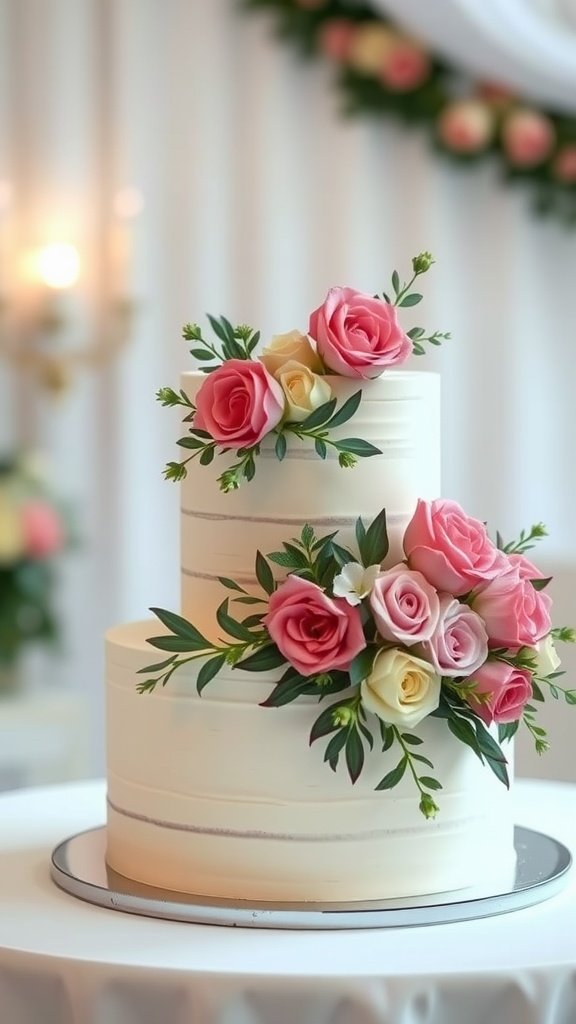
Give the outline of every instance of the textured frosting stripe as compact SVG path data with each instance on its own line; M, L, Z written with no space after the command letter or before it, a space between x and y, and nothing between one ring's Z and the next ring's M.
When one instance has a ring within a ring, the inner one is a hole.
M182 567L181 570L182 575L194 578L217 582L222 574L214 574L192 570ZM240 574L234 571L234 581L240 584L253 585L258 582L256 576L253 574Z
M277 517L254 515L255 516L219 513L191 509L181 508L181 514L194 518L216 522L239 522L259 524L266 523L277 525L284 525L292 527L303 523L300 517ZM355 525L357 516L313 516L306 518L309 525L317 527L323 526L332 527L347 527ZM406 513L394 512L386 512L387 523L404 523L407 517Z
M107 803L111 810L124 817L160 828L173 831L238 839L265 839L271 841L312 843L317 842L342 842L363 840L367 841L385 838L397 839L406 836L425 836L428 830L426 821L421 827L417 826L398 828L370 830L365 832L357 831L353 833L304 833L300 834L272 832L257 830L240 830L202 826L173 822L148 816L120 807L108 795ZM477 820L473 815L469 819L460 818L459 827L468 827Z

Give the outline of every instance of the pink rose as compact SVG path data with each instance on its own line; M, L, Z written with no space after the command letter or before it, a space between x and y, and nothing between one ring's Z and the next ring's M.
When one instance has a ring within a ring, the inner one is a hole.
M310 315L309 333L316 342L318 351L326 366L337 374L349 377L372 378L379 376L386 368L403 363L412 352L412 343L397 322L397 309L383 300L346 288L334 288L329 291L325 303Z
M475 682L475 689L466 699L477 715L488 725L495 723L502 724L516 721L521 717L524 706L532 696L531 676L527 670L520 669L498 660L489 660L467 680ZM490 694L487 702L474 700L474 692L480 694Z
M548 158L555 142L555 132L553 124L549 118L536 111L519 109L512 112L505 118L502 130L502 143L507 156L511 163L517 167L530 168L538 165Z
M488 637L482 618L470 608L449 595L443 594L440 598L440 607L438 624L431 638L421 645L421 655L432 663L439 675L451 677L467 676L479 669L488 658Z
M428 56L420 47L410 40L398 39L391 46L385 54L380 73L380 80L393 92L408 92L416 89L428 78L430 71L430 61Z
M41 559L50 557L62 548L64 540L61 522L57 514L51 505L42 501L30 501L23 505L21 512L24 544L27 555L33 559Z
M338 62L345 62L350 52L352 42L354 35L354 24L345 18L334 18L324 23L319 30L319 46L323 53L328 57Z
M436 589L458 596L464 594L480 583L490 580L508 568L508 558L497 549L488 536L485 526L478 520L468 516L456 502L445 499L438 499L431 502L419 500L415 512L406 529L403 544L410 568L421 572Z
M217 443L236 449L241 447L255 445L280 422L284 411L284 396L281 386L268 372L262 363L250 360L230 359L208 375L199 390L196 399L197 410L193 422L194 427L208 432Z
M576 183L576 144L572 143L564 146L560 149L555 158L553 164L553 173L555 178L565 184L572 184Z
M331 599L318 585L291 574L270 597L269 610L263 621L272 639L286 659L304 676L311 676L334 669L347 669L354 658L366 645L359 610L342 599Z
M447 148L455 152L465 154L472 154L484 150L491 143L494 127L494 116L486 103L480 100L465 99L454 101L446 106L440 115L438 123L438 133L441 140Z
M550 612L552 601L548 595L535 589L529 579L523 578L517 566L510 566L508 570L482 587L472 598L472 607L484 620L489 639L489 646L516 649L525 646L533 646L549 632L551 627Z
M518 570L521 579L540 579L544 578L544 574L525 556L521 554L514 553L507 556L509 564Z
M379 575L376 579L370 594L369 602L379 633L385 640L398 641L408 646L429 639L432 635L438 622L439 612L439 599L435 590L420 572L409 570L403 562Z

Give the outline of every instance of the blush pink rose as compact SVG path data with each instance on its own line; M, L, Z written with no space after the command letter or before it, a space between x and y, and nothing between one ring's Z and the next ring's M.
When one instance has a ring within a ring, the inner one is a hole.
M438 134L445 146L452 151L463 154L472 154L485 150L491 141L494 129L494 116L487 103L480 100L469 99L455 100L446 106L440 115L438 123Z
M475 683L474 693L490 695L486 701L475 700L472 692L467 698L468 703L478 716L489 726L493 723L502 724L517 721L522 715L524 707L532 696L531 676L527 670L520 669L498 660L489 660L469 678Z
M374 582L370 595L369 602L378 631L384 640L398 641L408 646L429 639L435 630L439 616L439 599L435 589L431 586L420 572L412 571L403 562L379 575Z
M523 578L517 566L510 566L508 570L483 586L472 598L472 607L484 620L491 648L504 648L517 649L523 646L533 646L549 632L551 627L550 612L552 601L546 593L536 590L528 578Z
M555 143L555 127L548 117L532 110L515 110L505 118L502 129L502 141L507 157L514 166L522 168L530 168L538 165L548 158Z
M25 551L30 558L39 560L52 556L62 548L64 540L62 525L59 517L51 505L42 501L29 501L21 508L21 517Z
M398 323L396 308L383 300L346 288L331 288L323 305L310 315L309 333L316 342L318 352L328 368L338 374L349 377L372 378L379 376L385 369L403 363L412 352L412 343Z
M345 62L350 52L355 29L352 22L344 18L335 18L326 22L320 27L318 40L320 48L327 57L338 62Z
M431 638L421 645L421 653L424 658L432 663L439 675L451 677L467 676L479 669L488 658L488 636L482 619L470 607L443 593L440 597L440 608L438 624Z
M410 568L421 572L436 589L457 596L464 594L480 583L493 579L508 568L508 559L491 541L482 522L467 515L456 502L446 499L437 499L431 502L419 500L415 512L406 529L403 544Z
M284 410L284 395L281 387L260 362L248 360L230 359L208 375L199 390L196 399L196 412L193 422L194 427L208 432L217 443L235 449L256 444L281 421Z
M344 599L330 598L316 584L291 574L270 597L268 612L263 621L272 639L289 663L306 677L334 669L347 669L354 658L366 646L360 613L357 607L350 606Z
M385 54L379 78L393 92L408 92L416 89L428 78L430 71L430 60L427 54L418 46L409 40L397 39Z
M543 579L544 575L525 555L514 553L507 556L509 564L518 570L519 574L522 579Z

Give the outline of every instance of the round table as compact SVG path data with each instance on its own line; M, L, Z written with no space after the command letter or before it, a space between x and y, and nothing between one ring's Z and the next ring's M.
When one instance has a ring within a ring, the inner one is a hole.
M51 848L71 834L103 823L105 788L101 781L36 789L0 796L0 1021L4 1024L576 1024L576 869L562 892L540 905L490 919L416 928L324 932L270 931L164 922L97 908L60 891L49 878ZM522 782L515 787L516 823L544 831L576 849L576 787L562 783Z

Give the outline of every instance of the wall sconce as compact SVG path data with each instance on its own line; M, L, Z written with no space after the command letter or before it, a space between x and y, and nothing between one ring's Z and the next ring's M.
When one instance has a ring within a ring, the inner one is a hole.
M135 306L129 290L129 270L131 247L129 224L143 209L143 198L135 188L122 189L114 199L114 217L105 255L106 295L95 318L96 322L91 332L96 338L82 346L67 346L60 343L64 333L73 332L72 315L78 305L76 287L82 275L81 257L77 249L68 242L54 241L37 250L28 260L26 288L19 285L21 300L14 303L14 308L0 295L0 314L4 315L0 328L0 351L16 369L32 374L41 386L56 396L69 387L77 373L84 369L101 369L113 359L129 340ZM0 183L0 255L4 247L2 226L10 200L2 205L3 191Z

